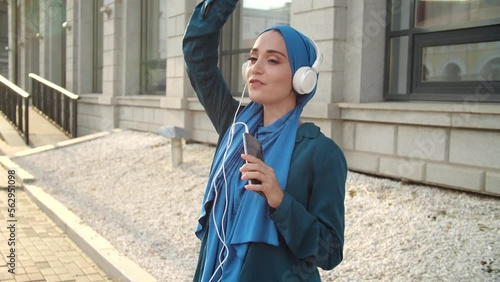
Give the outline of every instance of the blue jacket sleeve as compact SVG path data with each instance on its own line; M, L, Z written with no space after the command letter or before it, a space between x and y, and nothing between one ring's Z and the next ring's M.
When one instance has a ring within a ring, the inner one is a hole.
M202 104L217 132L220 136L227 129L232 121L232 117L238 108L238 102L233 98L227 85L218 67L218 47L220 39L220 31L227 19L236 7L238 0L205 0L197 5L191 17L185 32L183 40L183 51L186 68L191 84L195 91L201 104Z
M270 215L291 251L298 257L306 260L326 270L332 269L342 261L343 257L344 229L344 209L345 185L347 174L347 165L342 151L335 144L335 148L322 146L313 153L314 164L311 168L313 176L307 208L285 191L285 195L279 208L273 211Z

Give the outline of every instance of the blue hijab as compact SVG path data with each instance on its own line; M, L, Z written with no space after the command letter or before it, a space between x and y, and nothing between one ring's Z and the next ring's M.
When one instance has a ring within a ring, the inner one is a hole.
M216 151L205 193L201 214L198 220L196 234L201 240L208 228L205 255L205 262L202 281L209 281L212 277L215 282L223 275L224 281L236 281L250 242L259 242L279 246L278 233L274 223L269 216L270 208L265 198L252 191L247 191L244 187L247 182L240 179L241 175L239 169L244 163L239 154L243 153L242 135L245 131L244 126L236 125L227 130ZM263 128L263 105L251 102L236 116L236 122L241 122L247 125L250 133L258 138L262 144L265 163L274 169L278 181L282 189L286 190L289 167L294 146L300 117L304 107L313 96L316 90L316 86L308 95L298 95L296 107L291 111L269 126ZM293 75L299 67L312 66L317 57L313 44L306 36L289 26L280 25L268 28L260 34L272 30L279 31L284 39Z

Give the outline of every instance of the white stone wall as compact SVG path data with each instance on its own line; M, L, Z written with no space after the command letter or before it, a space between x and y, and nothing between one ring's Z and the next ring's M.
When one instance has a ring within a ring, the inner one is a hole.
M77 113L77 135L82 136L102 131L101 126L102 119L101 116L101 107L98 103L98 99L99 95L81 95L78 101Z
M291 7L292 12L291 19L291 26L307 35L317 43L323 55L323 62L319 69L320 73L317 90L315 96L308 104L305 108L302 116L304 120L316 123L326 135L331 137L338 142L341 138L340 134L341 123L338 113L337 103L343 101L344 73L345 69L344 56L344 47L346 40L347 1L315 0L293 0Z
M341 116L343 120L342 145L346 155L350 169L384 176L490 194L500 195L500 132L498 128L500 124L500 106L476 105L476 112L472 113L464 111L454 103L427 104L423 103L414 104L402 103L376 103L374 104L341 104Z

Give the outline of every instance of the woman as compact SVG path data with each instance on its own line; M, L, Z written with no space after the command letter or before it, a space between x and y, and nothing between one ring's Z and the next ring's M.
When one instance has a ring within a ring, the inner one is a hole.
M316 92L316 74L312 89L307 89L305 95L297 94L304 91L300 81L294 81L293 77L301 67L310 67L319 60L315 43L289 26L275 26L264 31L257 39L249 55L249 59L243 69L251 103L243 107L233 98L217 67L220 30L237 4L238 0L207 0L200 3L195 9L186 30L183 42L183 49L188 75L198 97L219 135L219 140L206 189L196 234L202 240L194 281L321 281L317 267L332 269L341 262L343 255L344 223L344 199L347 168L343 153L332 140L324 136L314 124L300 122L299 118L303 108ZM247 131L262 143L264 161L243 153L242 134ZM259 180L260 184L247 184L250 179Z

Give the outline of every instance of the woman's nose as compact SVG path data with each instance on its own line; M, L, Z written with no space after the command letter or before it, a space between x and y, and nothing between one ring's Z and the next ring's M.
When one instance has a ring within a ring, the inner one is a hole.
M261 74L263 71L264 70L263 65L263 61L260 59L259 58L251 67L251 73L254 74Z

